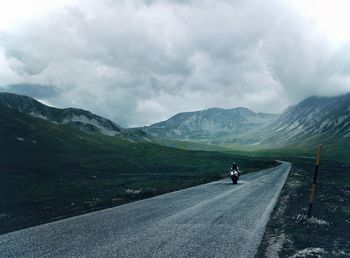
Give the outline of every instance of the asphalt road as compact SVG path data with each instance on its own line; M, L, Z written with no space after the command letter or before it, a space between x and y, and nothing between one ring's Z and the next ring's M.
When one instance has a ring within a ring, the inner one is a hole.
M241 176L237 185L232 185L229 179L222 180L199 186L112 208L22 230L6 234L0 236L0 257L156 257L254 257L263 235L265 227L290 168L290 163L284 163L277 167Z

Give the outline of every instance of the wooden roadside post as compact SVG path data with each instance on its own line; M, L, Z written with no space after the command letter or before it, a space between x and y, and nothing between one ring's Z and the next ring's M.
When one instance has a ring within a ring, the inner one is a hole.
M321 143L318 147L317 152L316 163L315 168L313 181L310 195L309 202L308 218L310 218L312 214L312 208L315 197L316 185L317 178L319 169L320 161L321 152L322 148L322 144Z

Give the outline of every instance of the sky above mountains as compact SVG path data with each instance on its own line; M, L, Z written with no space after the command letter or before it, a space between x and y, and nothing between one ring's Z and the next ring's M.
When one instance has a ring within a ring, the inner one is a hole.
M350 92L350 32L347 27L350 21L346 11L350 8L350 3L341 0L325 1L237 0L171 1L142 0L129 1L73 0L57 1L41 0L21 1L17 0L0 2L2 7L0 13L0 89L28 95L54 106L63 107L73 106L86 109L109 118L124 126L140 126L163 120L176 113L213 107L229 108L243 106L255 111L278 113L288 106L312 95L330 96Z

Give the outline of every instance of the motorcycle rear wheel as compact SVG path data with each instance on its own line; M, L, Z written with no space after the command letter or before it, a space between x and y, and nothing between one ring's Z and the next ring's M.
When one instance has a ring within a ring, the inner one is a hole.
M233 184L237 184L238 178L231 178Z

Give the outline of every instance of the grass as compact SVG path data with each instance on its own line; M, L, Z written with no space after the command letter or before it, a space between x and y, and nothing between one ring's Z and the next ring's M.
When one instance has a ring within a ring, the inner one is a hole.
M308 198L312 182L314 167L314 161L309 159L292 159L292 169L269 221L266 230L263 240L258 251L257 257L350 257L350 210L349 206L350 200L350 164L322 160L321 163L317 185L317 192L311 219L307 219L308 203Z
M225 177L233 159L239 164L243 173L273 166L277 163L271 159L246 157L229 153L181 150L162 146L150 143L132 143L117 137L111 137L95 134L87 134L71 127L62 125L57 125L25 115L9 108L1 107L0 115L0 234L23 228L117 205L208 182Z

